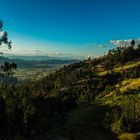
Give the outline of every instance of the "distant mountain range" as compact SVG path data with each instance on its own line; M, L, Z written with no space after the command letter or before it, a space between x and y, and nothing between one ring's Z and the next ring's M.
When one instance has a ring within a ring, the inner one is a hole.
M48 68L53 67L59 65L65 65L75 63L80 61L78 60L68 60L56 58L54 58L47 56L17 56L9 58L5 57L0 57L0 65L2 65L5 61L12 62L16 63L19 69L20 68L46 68L50 67Z
M29 60L34 60L38 61L47 60L58 59L58 58L46 56L20 56L13 55L9 56L6 56L11 59L16 59Z
M83 57L79 57L69 56L64 56L60 57L54 56L42 55L24 56L25 55L22 56L18 55L6 54L5 56L8 58L12 59L16 59L29 60L35 60L39 61L46 60L80 60L85 59Z

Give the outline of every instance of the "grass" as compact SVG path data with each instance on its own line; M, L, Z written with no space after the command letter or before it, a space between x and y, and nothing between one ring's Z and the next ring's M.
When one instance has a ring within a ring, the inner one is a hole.
M132 62L130 64L130 62L125 64L123 67L123 70L126 70L134 67L138 65L140 65L140 61L134 62L136 61ZM111 70L109 70L99 71L98 75L101 76L105 75L105 74L109 73L113 70L114 72L118 72L122 71L122 67L118 67Z
M140 78L135 78L137 79L130 79L122 81L122 84L120 89L121 93L126 92L130 89L134 90L132 89L138 89L140 86ZM118 86L118 85L117 84L117 86Z
M125 134L121 134L119 137L119 140L136 140L135 137L136 139L136 135L131 133L123 133Z
M133 133L122 133L124 134L120 134L118 138L120 140L140 140L140 133L135 133L137 134Z
M114 138L114 135L112 131L111 130L107 130L104 128L104 124L103 124L105 117L106 112L110 109L109 106L105 105L97 104L88 104L90 105L85 105L77 108L71 111L68 116L66 123L64 125L61 129L59 127L59 129L61 132L62 133L57 135L62 135L62 136L70 139L83 140L109 140Z

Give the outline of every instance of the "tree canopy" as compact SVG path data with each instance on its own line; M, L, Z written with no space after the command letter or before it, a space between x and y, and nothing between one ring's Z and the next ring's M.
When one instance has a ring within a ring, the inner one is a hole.
M9 49L11 49L11 44L12 42L8 40L8 33L5 31L3 31L3 21L0 21L0 45L1 47L4 43L7 47L8 46Z

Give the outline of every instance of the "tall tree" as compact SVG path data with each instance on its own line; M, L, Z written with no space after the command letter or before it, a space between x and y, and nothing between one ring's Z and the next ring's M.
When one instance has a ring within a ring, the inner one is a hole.
M11 44L13 42L9 41L8 37L8 33L5 31L3 31L3 21L0 20L0 48L4 47L8 47L6 48L11 49L12 45L11 47ZM5 74L9 76L10 75L13 73L13 69L14 71L17 67L18 66L14 63L5 62L4 65L3 64L0 68L0 77L2 78ZM2 51L0 54L2 55L3 53Z
M12 42L8 40L8 35L6 31L3 31L3 21L0 20L0 47L3 47L1 46L5 44L10 50L11 48L11 44Z
M131 46L134 47L135 43L135 40L132 40L131 42Z

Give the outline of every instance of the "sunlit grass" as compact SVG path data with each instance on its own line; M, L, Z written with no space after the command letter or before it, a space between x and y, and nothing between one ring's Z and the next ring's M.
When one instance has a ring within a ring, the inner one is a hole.
M122 81L122 84L120 90L122 93L128 91L130 89L136 89L140 87L140 78L136 78L138 79L131 79Z
M136 135L131 133L123 133L125 134L121 134L119 137L119 140L135 140Z
M129 69L134 67L138 65L140 65L140 61L138 61L136 62L127 63L122 67L117 67L111 70L109 70L99 71L98 75L101 76L102 76L106 74L111 72L112 71L116 72L120 72L120 71Z
M134 134L136 133L126 133L120 134L119 138L118 136L119 140L140 140L140 132L138 133Z

